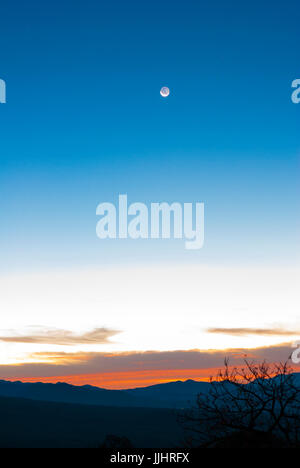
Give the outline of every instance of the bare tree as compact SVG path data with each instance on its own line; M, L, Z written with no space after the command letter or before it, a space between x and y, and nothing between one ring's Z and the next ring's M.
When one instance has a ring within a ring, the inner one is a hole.
M251 446L259 445L283 447L300 447L300 389L297 385L291 368L286 364L269 364L265 362L258 364L245 360L243 368L231 367L226 359L224 370L220 371L215 380L211 379L209 391L198 395L196 406L182 413L179 419L186 432L188 446L205 448L216 447L222 448L232 444Z

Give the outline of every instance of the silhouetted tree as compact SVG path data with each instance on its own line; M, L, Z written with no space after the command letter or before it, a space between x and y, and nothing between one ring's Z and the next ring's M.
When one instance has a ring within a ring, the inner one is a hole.
M198 395L196 406L182 413L179 419L187 434L186 444L191 447L207 448L250 447L299 447L300 441L300 389L295 382L292 370L287 364L269 364L265 362L258 364L246 361L243 368L230 368L226 359L224 370L220 371L215 380L211 379L209 393L202 393Z
M133 448L133 446L128 438L124 437L120 437L115 435L107 435L104 441L100 446L99 448L114 449L125 449L129 448L129 449Z

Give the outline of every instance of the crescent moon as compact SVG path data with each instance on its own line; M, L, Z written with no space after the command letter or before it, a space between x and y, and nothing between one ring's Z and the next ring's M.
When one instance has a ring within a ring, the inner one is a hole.
M170 89L167 87L162 87L160 91L161 96L165 98L169 96L170 92Z

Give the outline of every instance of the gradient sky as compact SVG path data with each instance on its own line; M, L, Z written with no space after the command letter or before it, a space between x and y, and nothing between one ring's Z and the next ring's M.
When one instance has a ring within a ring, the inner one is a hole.
M15 337L9 342L0 340L0 361L3 365L40 361L36 353L65 352L132 352L264 347L300 337L299 296L299 138L300 106L291 102L291 82L300 76L300 6L297 0L271 4L267 1L237 2L167 1L163 2L113 1L42 1L8 2L0 8L0 77L7 83L7 104L0 106L0 283L1 337ZM116 202L119 193L128 193L129 202L205 202L205 246L200 251L185 251L182 241L100 241L95 234L97 205L105 201ZM109 333L104 341L82 342L82 333L104 328ZM210 333L207 328L248 328L249 334ZM60 330L76 334L77 344L62 345ZM159 89L168 85L172 93L167 99L160 98ZM275 329L274 333L252 333L256 328ZM44 343L41 337L50 334L53 342ZM287 337L278 336L278 329L286 330ZM23 337L40 336L32 343Z

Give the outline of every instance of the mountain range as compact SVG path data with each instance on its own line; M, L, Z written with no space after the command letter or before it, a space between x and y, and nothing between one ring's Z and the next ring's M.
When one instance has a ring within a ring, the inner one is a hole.
M0 396L5 397L23 398L40 401L94 405L120 407L182 408L189 406L195 402L198 393L207 391L209 384L205 382L198 382L190 380L184 382L180 381L146 387L127 390L108 390L87 385L83 386L75 386L64 383L49 384L51 383L31 383L15 382L0 380Z
M64 383L33 383L13 382L4 380L0 380L0 397L7 397L22 398L40 401L67 403L116 407L126 407L163 408L176 409L189 407L195 403L198 394L208 392L210 383L206 382L190 380L173 382L146 387L126 390L109 390L87 385L83 386L76 386ZM300 373L294 373L294 381L300 385Z
M209 383L190 380L183 382L179 381L149 387L126 390L107 390L90 386L75 386L63 383L54 384L13 382L0 380L0 408L1 420L5 423L0 425L0 448L85 448L83 447L96 448L100 446L108 435L128 438L135 448L150 448L177 447L184 443L184 432L178 421L178 412L173 409L188 407L195 402L197 394L207 392L209 388ZM295 381L300 384L300 374L295 374Z

